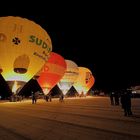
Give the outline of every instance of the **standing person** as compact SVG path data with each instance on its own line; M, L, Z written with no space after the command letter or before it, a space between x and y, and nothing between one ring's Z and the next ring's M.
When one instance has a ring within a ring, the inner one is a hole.
M61 95L60 93L59 101L62 102L63 102L64 97L63 92Z
M49 91L48 95L48 99L51 103L52 99L52 91Z
M122 94L121 97L121 101L122 107L124 110L124 116L127 116L132 115L131 106L131 95L130 91L125 90Z
M111 92L110 95L110 99L111 105L114 105L114 92Z
M116 91L114 95L115 101L115 105L119 105L119 93Z
M32 104L36 104L37 98L34 92L32 90Z
M64 100L64 96L62 92L61 98L61 102L65 101Z
M45 95L45 99L47 103L49 98L48 96L49 95Z

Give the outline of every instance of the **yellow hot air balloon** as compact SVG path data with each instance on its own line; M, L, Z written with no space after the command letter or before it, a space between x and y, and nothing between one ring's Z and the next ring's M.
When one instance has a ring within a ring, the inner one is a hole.
M78 67L76 63L70 60L64 60L66 61L66 65L67 65L66 71L64 75L57 85L58 85L59 89L60 88L64 95L65 95L72 86L76 80L78 76Z
M5 80L8 81L22 81L26 82L30 80L41 68L46 62L47 61L51 51L52 51L52 45L51 40L49 36L45 30L39 25L34 22L24 18L18 17L9 16L7 17L0 17L0 67L2 71L1 73Z
M92 73L88 68L82 67L78 67L79 69L79 75L76 81L73 86L74 86L74 88L79 92L77 93L82 94L86 95L86 94L94 84L95 80L95 79L92 74Z
M44 94L48 94L51 89L56 85L63 76L66 70L66 63L64 58L60 55L56 53L52 52L51 51L50 57L46 63L43 67L42 71L39 73L41 74L37 73L37 77L38 75L39 77L37 80L41 88L43 89L44 93Z

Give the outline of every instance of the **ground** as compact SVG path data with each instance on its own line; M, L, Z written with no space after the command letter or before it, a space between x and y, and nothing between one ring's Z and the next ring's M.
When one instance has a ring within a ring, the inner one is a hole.
M8 139L15 140L140 140L140 98L132 98L132 110L134 115L130 117L125 117L121 106L111 106L109 97L96 97L86 97L76 98L64 99L64 102L61 102L57 99L52 99L52 102L45 102L45 100L39 99L36 104L32 104L31 100L25 100L21 102L0 102L0 140L10 140Z

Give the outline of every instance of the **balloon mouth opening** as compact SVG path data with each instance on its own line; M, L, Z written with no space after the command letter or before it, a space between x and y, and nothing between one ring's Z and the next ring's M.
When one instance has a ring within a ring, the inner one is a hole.
M23 88L26 83L27 82L21 81L7 81L8 85L10 88L12 92L12 94L19 94L21 89Z
M21 74L23 74L27 72L27 69L23 68L14 68L14 72Z
M2 71L4 70L0 69L0 73L4 72Z

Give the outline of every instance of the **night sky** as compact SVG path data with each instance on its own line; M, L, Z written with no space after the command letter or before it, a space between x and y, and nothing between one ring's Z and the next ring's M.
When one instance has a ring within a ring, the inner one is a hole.
M79 66L85 67L89 68L92 72L95 79L95 84L92 89L101 89L106 90L119 89L128 87L140 84L140 70L139 63L140 57L138 49L139 45L138 36L138 29L137 31L138 23L138 19L131 13L124 12L122 13L117 9L113 11L104 9L105 10L95 10L89 9L85 11L85 10L81 8L79 9L74 9L70 12L64 11L61 8L61 12L56 10L55 12L51 13L43 12L43 14L37 15L31 14L27 16L23 14L18 16L26 18L32 20L43 27L47 31L51 38L53 47L53 51L61 55L66 59L72 60Z
M113 14L108 15L100 14L91 16L92 14L88 15L84 15L76 13L75 14L64 16L66 15L59 15L47 16L22 16L34 21L39 24L47 31L51 38L53 46L53 51L60 54L66 59L72 60L78 64L76 65L89 68L92 72L94 76L96 81L94 87L94 88L106 90L119 89L128 87L140 84L140 74L139 61L138 40L135 22L135 20L131 21L131 18L123 17L117 17L117 15L111 15Z

